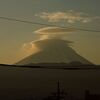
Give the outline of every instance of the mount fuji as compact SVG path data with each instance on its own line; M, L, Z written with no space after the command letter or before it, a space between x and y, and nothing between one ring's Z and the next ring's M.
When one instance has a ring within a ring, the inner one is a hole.
M27 57L23 59L17 63L15 64L20 65L26 65L30 64L43 63L49 63L47 64L54 63L64 63L69 64L77 62L75 63L80 64L92 64L92 63L83 57L79 55L76 51L72 49L70 45L72 42L66 40L60 39L48 39L44 40L36 41L35 44L40 50L40 51Z

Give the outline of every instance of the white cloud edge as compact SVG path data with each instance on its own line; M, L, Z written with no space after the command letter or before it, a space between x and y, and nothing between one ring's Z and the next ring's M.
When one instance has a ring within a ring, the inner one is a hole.
M72 10L68 10L64 12L60 11L56 12L42 12L38 14L35 14L35 16L48 21L49 22L53 22L51 23L56 22L58 22L65 21L69 23L73 23L77 22L86 23L90 22L94 20L98 20L99 19L100 21L100 16L89 16L89 14L82 12L77 12Z

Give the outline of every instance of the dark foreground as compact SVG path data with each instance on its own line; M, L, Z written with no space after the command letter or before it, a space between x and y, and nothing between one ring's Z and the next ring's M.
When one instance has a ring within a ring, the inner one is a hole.
M64 99L62 100L91 100L92 97L92 100L100 100L100 99L96 99L99 98L100 90L100 72L99 68L95 70L96 69L89 70L85 68L85 70L81 69L77 68L79 69L72 68L74 69L69 70L69 68L67 68L68 70L55 69L45 68L33 68L13 66L1 66L0 69L0 100L43 100L45 97L45 100L52 100L51 95L55 96L55 93L57 93L57 83L59 79L60 85L61 86L59 86L61 90L62 91L66 94ZM53 99L54 100L58 100L57 98ZM63 99L58 99L61 100ZM64 67L63 69L65 69Z

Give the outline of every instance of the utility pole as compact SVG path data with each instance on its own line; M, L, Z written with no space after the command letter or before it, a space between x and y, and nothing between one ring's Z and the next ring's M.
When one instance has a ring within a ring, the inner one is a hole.
M56 94L57 100L60 100L66 97L64 96L67 95L64 91L60 89L60 82L58 80L57 87L57 93Z
M57 87L57 100L60 100L60 89L59 82L58 80Z
M58 80L57 84L57 88L56 92L54 92L50 95L52 96L49 96L43 100L63 100L61 99L65 100L64 99L67 94L67 93L63 91L65 90L61 90L60 87L60 82Z

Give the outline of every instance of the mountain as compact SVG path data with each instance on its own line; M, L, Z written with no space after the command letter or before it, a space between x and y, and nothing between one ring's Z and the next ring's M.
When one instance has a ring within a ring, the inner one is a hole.
M35 42L35 44L40 50L40 51L27 57L23 59L17 63L15 64L19 65L23 65L38 63L69 63L67 64L72 63L73 65L73 62L80 62L77 64L81 63L82 64L93 64L86 59L79 55L76 51L72 49L70 45L72 42L66 40L60 39L45 39L47 40L42 40Z

